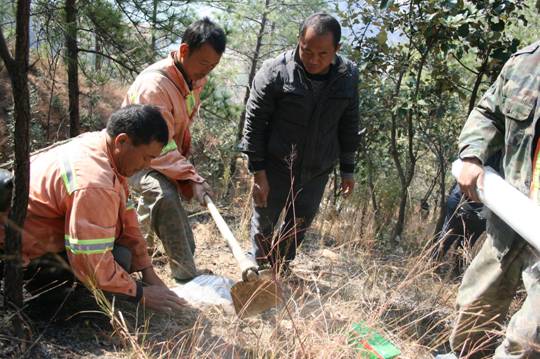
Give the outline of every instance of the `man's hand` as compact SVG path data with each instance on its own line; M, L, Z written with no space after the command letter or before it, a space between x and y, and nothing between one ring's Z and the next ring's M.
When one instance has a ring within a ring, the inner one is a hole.
M196 182L191 182L192 184L192 189L195 200L197 200L202 206L206 206L206 204L204 198L205 195L208 195L209 197L213 197L213 192L211 188L208 184L207 182L198 183Z
M463 160L463 166L461 172L457 181L463 194L469 199L476 202L480 202L476 189L478 188L482 189L483 183L484 169L480 161L476 158L467 158Z
M166 287L165 283L162 281L156 273L153 267L149 267L147 268L146 268L141 271L142 275L142 280L144 284L149 285L156 285Z
M253 199L256 207L260 207L265 208L267 205L267 200L270 189L265 169L254 173Z
M341 191L343 195L345 198L349 196L350 196L354 189L355 183L355 182L354 178L350 177L345 177L347 178L342 177L341 180Z
M170 290L166 287L159 285L151 285L149 286L143 287L143 292L142 303L147 307L153 310L164 312L171 311L176 311L180 310L184 307L188 306L188 303L183 299L177 296L174 292Z

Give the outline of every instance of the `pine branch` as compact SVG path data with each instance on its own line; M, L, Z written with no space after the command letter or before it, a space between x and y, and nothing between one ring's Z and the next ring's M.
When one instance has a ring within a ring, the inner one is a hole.
M79 48L78 49L79 52L91 53L102 56L114 62L124 68L134 73L138 73L138 70L134 68L127 65L126 63L107 54L99 51L89 49Z

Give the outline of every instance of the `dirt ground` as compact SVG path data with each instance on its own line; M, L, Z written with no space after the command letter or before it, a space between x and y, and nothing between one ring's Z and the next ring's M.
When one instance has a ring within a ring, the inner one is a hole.
M21 319L31 333L31 341L26 344L25 356L33 358L119 358L127 357L180 358L267 358L276 357L353 358L359 355L349 343L352 323L364 322L376 329L402 349L401 358L431 358L431 352L437 349L443 350L451 321L453 300L459 280L442 281L417 248L404 248L385 254L369 240L361 241L345 226L335 225L334 221L351 222L346 218L351 213L342 213L343 218L321 215L308 235L294 264L292 279L281 281L286 301L285 305L252 318L241 319L219 307L189 308L171 315L146 312L132 304L118 300L114 302L115 321L98 306L90 293L82 288L74 291L59 310L57 304L29 301ZM240 280L240 273L233 258L208 214L196 206L190 206L191 218L197 245L196 261L199 268L205 268L236 281ZM248 212L240 205L220 209L246 249L250 246L246 240ZM8 314L4 314L0 330L0 357L18 357L14 351L14 338L9 327ZM169 274L166 257L158 253L154 257L158 272L171 286L175 285ZM356 240L343 240L346 233ZM121 316L126 324L119 325L117 320Z
M125 301L110 298L100 306L89 291L79 287L59 302L48 302L42 297L32 300L27 297L23 313L3 312L0 318L0 358L21 357L15 350L17 342L11 326L11 316L16 316L26 329L28 340L24 341L22 357L33 358L339 358L354 358L360 356L350 343L352 324L362 322L375 329L401 349L401 358L430 358L435 351L444 351L453 313L452 309L459 280L440 270L430 257L430 250L424 245L430 241L433 220L411 218L407 237L397 246L378 236L373 213L368 212L370 207L357 200L355 205L336 206L331 200L325 202L294 263L292 279L279 281L284 291L285 304L255 317L243 319L218 307L186 308L179 313L165 314L147 312ZM196 260L198 267L240 281L239 269L208 213L196 205L188 206L197 247ZM59 75L55 93L59 100L50 95L51 83L33 81L35 115L42 126L35 126L36 138L46 138L45 143L34 143L37 148L65 137L65 79ZM248 186L244 177L235 185L233 202L217 201L221 205L220 210L245 249L249 248L247 237L249 214ZM120 102L125 89L118 87L105 90L82 88L86 122L97 126ZM11 104L7 96L9 86L5 72L0 73L0 163L8 159L6 135ZM153 257L160 276L171 286L176 285L170 276L166 257L158 252ZM114 95L99 98L98 93L110 93ZM31 74L31 81L40 76ZM92 106L97 97L98 105ZM49 129L49 136L42 136Z

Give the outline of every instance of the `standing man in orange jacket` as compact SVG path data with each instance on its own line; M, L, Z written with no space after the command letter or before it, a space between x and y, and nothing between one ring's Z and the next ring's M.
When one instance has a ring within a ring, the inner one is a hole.
M134 209L130 202L126 177L148 166L151 160L157 157L168 140L168 128L159 110L155 107L138 105L124 108L114 113L109 119L106 130L84 134L67 143L31 157L30 185L28 210L24 225L22 244L23 264L34 269L53 260L58 264L58 257L66 257L74 275L87 286L122 295L136 302L141 301L151 309L179 309L185 302L168 289L155 272L148 255L146 243L141 234ZM37 285L31 285L48 269L35 270L29 284L38 290ZM133 272L141 272L144 286L129 275ZM4 246L4 227L0 225L0 251ZM55 268L48 274L62 272L63 268Z
M152 230L159 237L169 258L172 276L179 281L186 281L198 275L193 258L195 245L192 231L178 192L186 199L194 198L204 206L204 194L211 194L210 188L203 178L198 175L193 165L186 160L190 153L191 138L189 129L200 105L200 96L208 74L218 65L226 45L226 37L222 29L206 18L193 23L185 30L179 50L171 52L168 57L150 66L139 75L129 89L122 106L130 104L150 104L158 107L166 120L169 130L169 141L159 157L151 162L150 169L139 172L129 180L133 187L140 195L137 211L143 232L148 242L152 245Z

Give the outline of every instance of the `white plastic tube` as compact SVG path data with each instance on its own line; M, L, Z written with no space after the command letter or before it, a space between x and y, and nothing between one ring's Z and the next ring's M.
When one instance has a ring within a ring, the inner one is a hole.
M535 249L540 253L540 207L533 201L508 183L502 178L490 167L484 167L485 171L483 186L483 190L477 189L478 196L486 206L520 235ZM458 178L463 166L463 162L459 159L452 164L452 173L455 178Z

